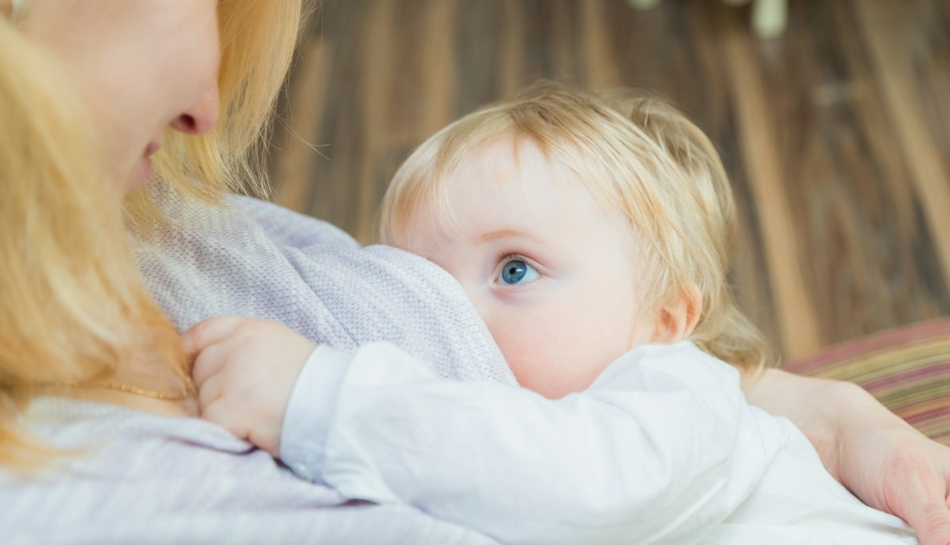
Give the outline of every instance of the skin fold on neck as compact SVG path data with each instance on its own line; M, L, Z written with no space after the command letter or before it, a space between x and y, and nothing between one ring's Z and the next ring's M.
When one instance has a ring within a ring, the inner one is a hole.
M123 365L119 365L112 376L108 377L108 382L115 386L134 386L148 393L122 390L105 386L106 382L57 386L52 384L47 393L58 396L95 402L113 404L136 410L165 416L184 417L200 417L200 410L196 394L181 398L164 399L148 395L153 393L174 396L185 388L193 388L190 382L190 377L181 377L163 362L146 358L134 358ZM184 373L190 373L190 369L183 369Z
M110 404L163 416L180 417L200 417L200 412L197 399L193 397L180 400L168 400L158 399L132 393L96 387L77 387L56 394L66 397L79 400Z

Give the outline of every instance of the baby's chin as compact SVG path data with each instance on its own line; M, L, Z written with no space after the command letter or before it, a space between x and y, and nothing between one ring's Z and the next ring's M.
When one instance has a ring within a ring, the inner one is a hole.
M548 399L560 399L570 394L584 391L592 384L599 374L598 372L592 376L575 372L563 373L558 373L552 370L546 372L542 369L536 369L531 365L520 365L516 363L509 363L513 373L520 386L539 394ZM507 361L512 361L505 356Z
M518 382L524 387L539 394L548 399L557 400L565 397L570 394L577 393L584 391L586 387L567 386L559 384L555 384L551 385L547 384L529 385L522 384Z
M549 399L560 399L570 394L585 391L611 363L638 346L650 344L649 339L645 337L638 339L631 339L629 345L625 342L618 342L612 350L599 349L577 350L577 346L555 348L551 345L542 346L534 346L528 349L520 345L513 350L505 342L499 343L503 355L520 386L535 392ZM571 349L575 356L565 356ZM584 357L575 357L578 353L585 353Z

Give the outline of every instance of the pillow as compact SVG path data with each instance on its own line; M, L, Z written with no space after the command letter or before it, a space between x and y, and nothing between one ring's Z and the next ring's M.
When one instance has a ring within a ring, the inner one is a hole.
M944 318L876 334L829 348L813 356L787 362L780 368L800 375L850 381L863 387L889 409L929 437L950 447L950 319Z

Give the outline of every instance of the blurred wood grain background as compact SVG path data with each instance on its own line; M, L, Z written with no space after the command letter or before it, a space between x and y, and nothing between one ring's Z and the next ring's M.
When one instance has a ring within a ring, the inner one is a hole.
M341 226L363 243L373 243L378 202L398 164L424 139L449 122L487 102L508 98L540 77L593 89L629 86L651 89L669 98L698 122L720 149L734 186L741 216L741 234L732 278L741 306L788 358L807 355L822 347L869 333L950 313L950 0L790 0L786 34L776 40L760 41L749 30L749 8L732 8L717 0L666 0L656 9L636 12L623 0L326 0L309 23L283 101L271 166L277 202Z

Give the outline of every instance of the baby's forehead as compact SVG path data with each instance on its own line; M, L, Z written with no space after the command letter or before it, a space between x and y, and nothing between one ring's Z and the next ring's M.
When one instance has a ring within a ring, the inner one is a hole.
M495 238L494 233L525 233L538 240L564 235L565 226L585 227L593 226L614 231L625 229L628 223L623 215L617 209L608 207L604 199L597 199L574 171L561 163L551 163L542 155L536 153L534 157L522 156L522 161L503 164L482 159L480 164L465 165L447 177L440 200L421 205L415 214L418 224L439 231L443 237L468 236Z
M578 168L570 162L561 158L562 154L546 149L531 137L504 134L488 140L476 142L454 151L446 160L446 167L438 170L436 176L441 178L435 186L450 187L462 180L471 183L476 181L482 184L505 183L517 179L540 177L546 181L547 185L533 187L537 190L591 192L591 188L583 182L584 172L578 172ZM472 177L473 172L480 176Z
M446 168L438 169L436 183L432 184L436 199L447 200L448 195L454 193L455 198L476 199L483 190L514 184L538 197L553 193L565 194L580 201L594 200L603 213L621 221L623 214L617 217L617 212L622 211L621 196L616 194L616 183L608 179L614 175L598 165L607 159L589 156L568 141L544 145L530 136L506 133L456 149L446 160ZM530 180L530 184L518 183Z
M617 184L608 178L617 173L603 167L604 159L590 156L592 150L580 148L571 138L565 137L541 142L533 136L509 130L490 134L468 133L445 139L437 144L427 166L420 170L426 173L416 179L414 197L402 200L409 217L403 217L415 223L415 230L450 237L458 235L458 216L491 199L499 200L499 195L521 194L521 200L513 210L510 198L507 203L499 202L497 206L507 205L511 214L529 211L533 207L543 207L555 197L564 197L573 203L598 207L597 221L608 221L624 228L630 224L622 198L613 191Z

